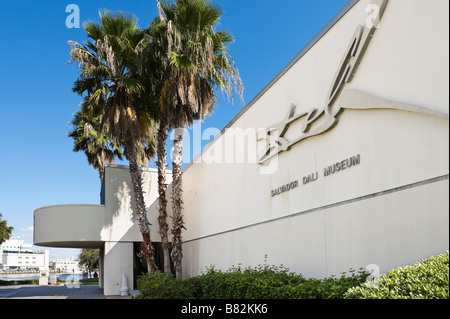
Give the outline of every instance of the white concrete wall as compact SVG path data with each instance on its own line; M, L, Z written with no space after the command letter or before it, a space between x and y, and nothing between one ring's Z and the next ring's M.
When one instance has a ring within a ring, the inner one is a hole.
M142 238L137 221L137 214L134 212L135 206L134 192L132 188L131 179L128 167L113 165L105 167L105 182L106 186L105 193L105 217L103 229L101 231L101 237L103 241L141 242ZM153 225L151 228L151 241L160 242L160 237L157 231L158 224L157 219L158 215L157 210L158 205L157 200L158 195L157 174L157 170L153 169L141 169L142 175L145 205L148 207L147 216L149 223ZM167 172L167 183L171 183L171 172Z
M449 1L443 0L424 1L420 0L390 0L381 21L380 28L376 31L373 39L354 80L348 87L372 93L385 98L425 106L434 110L449 114ZM359 7L365 6L368 1L360 1ZM358 14L364 14L364 8L358 10Z
M403 189L398 192L359 199L336 205L299 213L293 216L281 218L187 242L184 245L184 264L186 276L195 276L208 266L213 265L220 269L227 269L234 265L253 266L266 263L272 265L283 265L308 277L320 278L340 274L340 272L376 264L382 273L398 266L412 264L419 260L448 250L448 214L443 214L442 210L448 207L448 201L442 200L448 192L448 179L427 185Z
M448 1L395 0L390 1L353 81L345 88L362 91L381 98L411 104L446 114L448 119L397 110L344 110L336 127L321 135L305 140L278 156L277 169L271 174L261 174L260 165L247 160L243 163L211 163L211 159L227 146L227 136L236 132L236 128L247 130L250 143L256 140L256 131L282 121L292 103L297 106L296 114L324 106L330 86L355 29L366 21L366 7L371 1L361 0L345 15L245 112L194 161L183 175L183 195L186 230L183 235L185 252L183 266L186 277L196 275L212 264L224 269L236 264L255 265L263 262L266 253L270 264L282 264L310 276L325 276L373 264L378 264L383 271L448 250L448 165L449 161L448 92ZM327 177L323 177L323 168L358 154L361 159L360 164ZM299 187L274 197L270 191L295 180L299 181ZM303 177L317 171L319 179L303 186ZM292 140L299 131L299 124L293 124L285 137Z
M100 233L104 225L105 209L104 205L56 205L54 206L49 206L36 209L34 213L34 239L33 241L35 245L55 247L63 247L84 248L82 247L100 248L102 243Z
M113 295L120 295L120 289L122 286L122 275L126 274L129 289L133 289L132 285L133 281L133 262L134 258L133 253L133 243L127 242L106 242L104 248L104 277L103 281L104 285L104 293L106 296Z
M122 274L126 275L129 289L136 289L133 285L133 262L134 258L133 245L134 242L142 242L142 236L139 230L137 215L134 211L135 207L134 192L132 188L131 178L128 167L122 166L112 165L105 167L105 217L103 227L100 233L101 238L104 243L102 251L102 261L104 272L104 276L102 280L105 295L120 295ZM158 205L157 200L158 195L157 174L157 170L153 169L141 169L143 182L144 198L146 206L148 207L147 214L151 229L151 238L152 242L157 242L161 241L158 231L158 224L157 220L158 214L157 209ZM167 182L171 183L171 172L167 172Z

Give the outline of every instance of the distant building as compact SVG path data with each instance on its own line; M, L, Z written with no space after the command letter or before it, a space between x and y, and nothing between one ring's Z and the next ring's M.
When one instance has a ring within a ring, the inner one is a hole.
M18 237L11 237L11 238L0 245L0 250L4 252L17 252L21 253L26 252L32 252L32 246L31 244L27 244L22 240Z
M24 243L24 241L19 238L12 237L11 239L7 240L1 244L0 249L0 270L40 270L47 269L49 264L49 251L41 252L32 252L32 245Z
M82 270L79 266L79 259L70 258L66 258L64 259L54 259L50 260L50 269L60 273L80 273L83 271Z

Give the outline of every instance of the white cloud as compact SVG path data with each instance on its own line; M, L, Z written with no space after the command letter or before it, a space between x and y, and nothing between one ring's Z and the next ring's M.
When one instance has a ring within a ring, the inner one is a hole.
M32 226L28 226L30 227L23 228L19 228L20 233L21 232L30 233L30 232L32 233L34 229L34 227Z

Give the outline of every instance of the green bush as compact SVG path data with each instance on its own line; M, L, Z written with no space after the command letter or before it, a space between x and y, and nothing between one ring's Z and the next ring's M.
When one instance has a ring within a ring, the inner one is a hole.
M361 271L356 275L351 269L351 276L346 277L344 272L339 279L333 277L322 280L314 279L306 279L300 274L296 274L283 267L269 266L265 265L251 268L234 267L224 272L211 267L201 275L181 281L176 279L172 276L167 276L159 272L153 275L142 275L138 281L138 288L141 293L138 298L145 299L156 299L160 298L173 299L276 299L316 299L341 298L349 288L363 283L368 274Z
M312 278L306 279L300 274L296 274L283 267L269 266L265 265L252 268L234 267L226 271L218 270L214 267L210 267L202 275L181 281L170 275L168 276L158 272L153 275L142 275L138 281L138 288L141 294L136 298L147 299L313 299L376 298L380 299L395 298L449 298L449 252L447 254L433 257L422 261L413 266L401 267L379 277L376 282L380 287L373 287L374 282L365 283L369 273L361 268L358 272L350 269L349 274L343 272L339 278L333 276L321 280Z
M25 280L20 280L6 281L0 280L0 286L18 285L26 285L37 284L39 283L39 279L23 279Z
M401 267L390 271L389 273L382 275L374 282L365 283L357 287L349 289L345 296L346 298L361 299L449 299L449 251L445 254L434 256L426 260L421 261L412 266Z
M199 299L325 299L342 298L345 293L349 288L360 284L365 281L368 273L360 271L357 275L351 269L351 276L347 277L343 272L341 278L337 279L333 277L322 280L314 279L306 279L300 274L296 274L291 272L282 266L278 267L272 266L260 266L255 268L248 268L244 269L235 267L225 272L219 271L212 267L205 273L200 276L187 279L185 282L190 285L194 298Z
M278 267L272 266L258 266L260 267L243 269L240 267L234 267L225 272L223 272L212 267L200 276L191 278L185 280L186 284L190 286L194 298L199 299L260 299L269 298L273 299L280 298L285 298L286 294L283 288L287 286L294 285L305 280L302 276L291 273L287 269L282 266Z
M137 283L140 294L135 299L186 299L191 298L191 294L187 288L187 287L182 281L177 279L172 275L166 275L158 271L152 275L145 274L139 277Z

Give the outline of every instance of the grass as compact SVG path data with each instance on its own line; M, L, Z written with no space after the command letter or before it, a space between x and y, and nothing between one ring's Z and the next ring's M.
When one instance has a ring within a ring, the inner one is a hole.
M99 281L98 282L98 278L89 278L87 279L81 279L80 282L82 285L98 285Z

